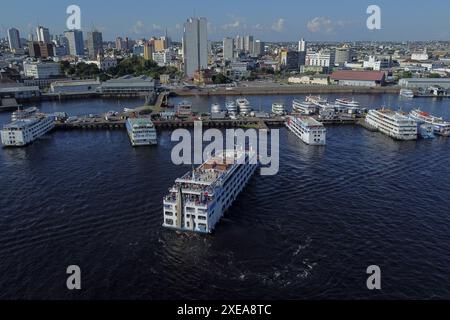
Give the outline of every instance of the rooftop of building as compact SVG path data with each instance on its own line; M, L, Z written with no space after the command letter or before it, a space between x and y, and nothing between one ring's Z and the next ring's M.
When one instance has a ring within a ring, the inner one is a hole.
M344 70L338 70L340 71L336 71L331 75L331 79L336 80L347 80L368 81L382 81L385 77L385 73L381 71L366 71Z

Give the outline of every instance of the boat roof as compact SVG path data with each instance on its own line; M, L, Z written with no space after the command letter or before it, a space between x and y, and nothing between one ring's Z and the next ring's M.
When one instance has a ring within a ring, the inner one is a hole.
M176 183L188 183L202 185L206 186L210 186L214 184L218 181L229 171L231 167L239 161L246 153L245 151L229 150L225 150L219 152L213 157L209 159L199 167L186 174L181 178L176 180Z

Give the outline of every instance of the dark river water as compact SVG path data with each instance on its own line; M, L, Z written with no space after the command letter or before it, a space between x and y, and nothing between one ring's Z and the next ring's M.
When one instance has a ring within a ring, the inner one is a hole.
M23 149L0 149L0 299L350 299L450 299L450 140L445 138L398 143L379 133L373 133L357 126L336 126L328 128L328 145L323 148L308 147L285 129L280 130L280 171L278 175L265 177L255 174L212 236L180 235L162 228L162 199L175 180L190 168L172 165L170 154L173 145L168 131L159 132L159 147L132 149L126 131L56 131ZM405 101L394 95L363 95L354 97L367 107L387 105L407 111L415 106L450 119L450 100L417 99ZM89 100L85 101L49 102L37 105L43 112L62 111L75 115L102 112L140 105L143 101ZM72 292L66 289L66 267L77 264L82 269L82 291ZM289 106L293 98L304 98L300 95L249 97L254 107L269 110L272 102L284 102ZM368 291L366 268L371 265L379 265L382 272L382 291ZM224 103L224 98L191 98L197 111L207 111L212 102ZM10 113L0 114L0 124L9 122Z

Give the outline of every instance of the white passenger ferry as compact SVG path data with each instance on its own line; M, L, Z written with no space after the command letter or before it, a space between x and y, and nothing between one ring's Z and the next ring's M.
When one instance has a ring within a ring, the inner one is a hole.
M176 115L181 118L187 118L191 116L192 116L192 104L188 101L181 101L176 107Z
M343 98L339 99L336 99L336 105L346 107L352 107L359 108L360 105L359 102L354 100L355 99L350 100L348 99Z
M401 89L400 92L400 96L406 98L414 98L415 96L415 94L413 90L407 89Z
M317 146L321 146L326 145L326 129L323 124L311 117L289 116L287 119L286 124L287 128L300 138L304 142L309 145Z
M188 173L181 178L177 179L175 185L169 190L170 194L164 199L164 220L163 227L169 228L180 231L203 233L212 233L220 220L240 194L255 171L257 167L257 156L255 151L247 151L227 150L218 152L215 156L208 160L201 166Z
M293 113L296 113L304 115L310 115L318 113L318 109L317 105L311 102L303 101L297 100L299 99L294 99L293 102Z
M150 119L146 118L131 118L127 120L126 125L127 130L132 146L142 146L155 145L158 143L157 138L157 133L155 127L153 123Z
M39 113L39 110L35 107L31 107L23 110L19 109L17 111L13 112L11 116L11 120L12 122L23 119L29 118L35 116L38 111Z
M272 113L276 115L280 115L281 116L286 114L286 110L285 107L283 103L274 103L272 106Z
M51 131L55 125L54 117L43 115L37 115L33 117L17 120L11 123L4 126L1 132L1 136L2 144L6 147L20 147L25 146L31 143L40 137Z
M211 113L222 113L223 111L220 105L220 104L215 103L211 105Z
M235 103L234 101L227 101L226 104L226 108L229 116L232 117L236 117L236 116L239 112L238 108Z
M450 122L448 122L444 121L442 117L436 117L429 114L418 109L414 109L410 114L411 115L409 116L418 121L422 121L433 126L435 134L448 137L449 135L450 137Z
M328 99L324 98L323 98L320 96L310 96L306 97L305 101L308 102L312 103L317 106L322 106L328 103Z
M418 126L417 122L412 119L397 112L392 111L388 109L381 109L379 110L370 110L366 118L366 122L371 126L377 129L384 134L394 139L399 140L416 140L418 137Z
M251 109L250 102L245 98L241 98L236 100L236 103L239 108L239 110L240 114L245 115L249 115L252 111L252 107Z

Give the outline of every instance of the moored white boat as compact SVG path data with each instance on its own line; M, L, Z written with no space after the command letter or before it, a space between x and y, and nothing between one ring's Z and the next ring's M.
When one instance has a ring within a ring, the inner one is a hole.
M286 127L291 131L305 143L309 145L317 146L321 146L326 145L326 129L323 124L311 117L301 116L292 115L287 117L286 123Z
M339 98L341 99L336 99L336 105L347 107L354 107L359 108L360 105L358 101L356 101L353 99L351 100L343 98Z
M241 98L236 100L236 103L239 109L239 113L243 115L249 115L252 111L252 107L251 109L250 102L245 98Z
M306 115L311 115L317 113L318 109L317 105L311 102L305 101L301 101L297 99L295 99L294 98L292 108L293 106L293 113L296 113Z
M383 108L378 110L369 110L365 121L368 125L377 129L384 134L394 139L399 140L416 140L418 137L418 126L417 122L410 118L397 112L392 111L388 109Z
M415 119L417 121L422 121L433 126L435 134L448 137L449 135L450 137L450 122L444 121L443 117L439 117L433 116L426 112L424 112L419 109L415 109L409 114L411 118Z
M169 191L169 195L164 198L163 226L177 231L203 233L212 233L223 216L240 194L256 170L258 162L256 152L241 150L226 150L219 152L199 167L189 172L182 177L176 180L175 184Z
M286 110L284 104L282 103L274 103L272 106L272 113L276 115L284 115L286 114Z

